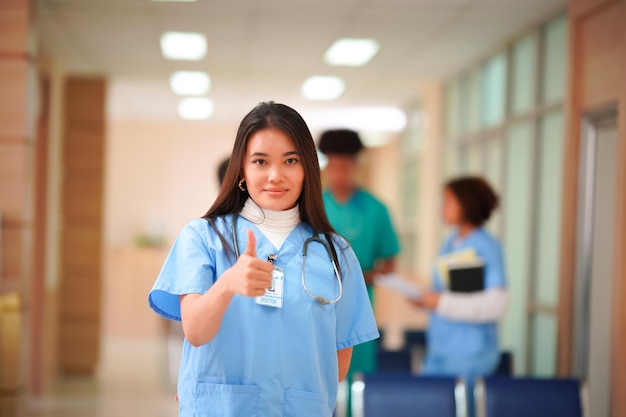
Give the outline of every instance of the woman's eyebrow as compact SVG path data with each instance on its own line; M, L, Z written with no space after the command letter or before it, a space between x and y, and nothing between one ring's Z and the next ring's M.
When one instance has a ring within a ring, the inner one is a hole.
M254 152L248 157L266 157L270 156L266 153L262 152ZM295 151L289 151L282 154L283 157L287 156L296 155L300 155L300 153L299 152L294 150Z

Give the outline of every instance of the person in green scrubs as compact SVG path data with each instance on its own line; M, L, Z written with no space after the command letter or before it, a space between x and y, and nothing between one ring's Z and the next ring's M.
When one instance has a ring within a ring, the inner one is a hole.
M395 265L395 259L401 248L388 211L384 204L359 185L359 156L364 147L356 131L344 129L326 131L321 135L318 145L320 152L326 156L328 161L324 171L324 177L327 189L324 191L323 198L327 215L334 229L350 242L363 271L370 300L374 308L374 292L373 283L376 276L392 272ZM355 373L371 373L376 371L377 351L377 342L373 341L356 346L353 351L352 360L347 380L350 384Z

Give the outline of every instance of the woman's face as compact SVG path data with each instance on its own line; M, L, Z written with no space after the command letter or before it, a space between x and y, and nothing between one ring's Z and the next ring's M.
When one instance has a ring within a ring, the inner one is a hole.
M282 131L274 128L259 130L249 138L244 163L244 176L248 193L255 203L264 209L278 211L286 210L295 206L302 191L304 183L304 169L301 161L301 157L289 136Z
M442 215L444 223L449 226L457 226L461 224L463 220L463 216L462 207L454 193L447 188L444 188L443 194Z

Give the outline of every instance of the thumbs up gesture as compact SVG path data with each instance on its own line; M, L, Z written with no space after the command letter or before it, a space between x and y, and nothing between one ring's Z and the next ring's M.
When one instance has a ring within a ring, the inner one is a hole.
M272 264L257 258L256 253L256 239L254 233L250 230L247 231L248 243L245 252L241 254L235 265L228 270L225 277L228 283L227 288L234 294L250 297L254 297L263 295L267 289L271 287L273 266Z

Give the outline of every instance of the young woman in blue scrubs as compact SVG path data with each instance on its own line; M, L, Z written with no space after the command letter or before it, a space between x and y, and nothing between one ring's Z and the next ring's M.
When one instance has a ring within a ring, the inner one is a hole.
M457 293L449 291L436 267L432 291L425 294L417 304L431 311L427 335L427 352L422 370L423 374L438 375L463 376L470 382L475 378L493 373L497 366L499 359L498 333L497 324L505 313L508 299L506 287L505 270L501 246L497 239L483 227L498 204L498 197L486 181L479 177L462 177L450 181L444 186L442 215L445 223L456 229L444 242L438 255L442 256L472 248L484 263L484 290L471 293Z
M230 162L218 197L205 216L191 221L180 233L149 296L150 307L165 318L182 321L185 339L178 383L179 416L208 417L226 416L239 417L330 417L334 411L338 383L348 371L353 346L377 338L378 334L359 263L347 242L335 234L326 217L323 205L319 166L314 142L304 121L296 111L284 105L269 102L259 104L243 119L238 130Z

